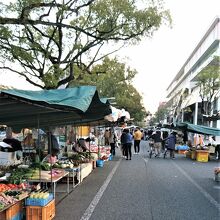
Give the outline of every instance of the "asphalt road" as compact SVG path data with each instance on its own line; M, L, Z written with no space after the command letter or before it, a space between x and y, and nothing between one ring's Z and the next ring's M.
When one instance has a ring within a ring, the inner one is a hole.
M213 169L218 165L217 161L211 161L207 163L200 163L187 158L183 155L176 155L176 159L148 158L148 143L143 141L141 144L141 151L139 155L133 155L132 160L126 160L120 156L119 150L113 161L106 162L103 168L97 168L70 194L56 205L56 220L62 219L77 220L140 220L144 219L149 220L214 220L220 219L220 184L214 181Z

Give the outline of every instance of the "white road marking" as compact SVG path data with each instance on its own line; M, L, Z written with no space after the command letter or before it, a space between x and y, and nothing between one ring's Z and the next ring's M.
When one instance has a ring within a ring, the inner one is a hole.
M220 190L220 186L215 186L212 188Z
M121 158L116 164L102 186L101 187L97 193L88 207L84 213L80 220L89 220L97 205L107 187L111 180L119 165L121 161Z
M172 161L173 163L180 172L195 186L204 196L205 197L208 199L211 204L213 204L220 212L220 204L206 191L194 180L178 165L173 161Z
M148 159L143 158L143 159L145 162L146 165L148 161Z

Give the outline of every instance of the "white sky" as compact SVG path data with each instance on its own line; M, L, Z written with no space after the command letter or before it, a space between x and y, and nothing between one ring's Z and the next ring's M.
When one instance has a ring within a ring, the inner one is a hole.
M127 61L129 66L136 69L138 74L134 82L135 86L142 95L146 109L152 112L152 113L156 111L160 101L164 101L166 96L166 89L171 81L180 69L184 63L201 39L213 21L215 17L220 15L220 0L163 0L166 4L166 8L170 10L173 21L173 28L162 27L157 31L151 39L143 39L142 43L137 46L123 49L120 53L120 57L128 57ZM24 83L22 79L15 80L14 76L11 73L9 79L9 75L0 78L0 84L8 85L12 85L17 88L22 89L34 89L31 85Z
M166 89L172 80L178 72L197 45L216 17L220 15L220 0L163 0L166 4L166 8L170 9L171 14L173 21L172 29L162 26L154 35L152 39L146 39L138 46L124 49L120 52L120 56L125 56L129 57L129 66L135 68L138 72L134 85L142 95L146 109L152 112L152 113L156 111L160 101L164 101L166 96Z

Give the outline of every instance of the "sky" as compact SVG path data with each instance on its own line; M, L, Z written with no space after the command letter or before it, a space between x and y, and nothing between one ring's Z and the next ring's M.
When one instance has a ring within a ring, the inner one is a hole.
M133 84L143 97L144 104L146 109L153 113L157 110L160 102L166 100L166 89L204 35L216 17L220 15L220 0L164 0L166 8L170 10L171 16L173 21L172 28L164 26L157 31L151 39L145 39L137 46L124 49L119 53L119 57L127 56L129 66L136 69L138 73Z
M136 69L138 73L134 81L134 85L140 93L142 95L145 108L153 113L157 110L159 103L166 100L166 90L172 80L181 68L185 62L206 32L211 24L217 16L220 16L220 0L164 0L165 4L165 8L170 10L171 16L173 21L172 28L163 25L153 36L151 39L147 38L143 39L139 45L123 49L116 54L123 59L126 57L126 63L132 68ZM11 75L11 78L1 76L0 84L10 85L20 89L32 89L33 87L25 82L21 79L14 80L13 75Z

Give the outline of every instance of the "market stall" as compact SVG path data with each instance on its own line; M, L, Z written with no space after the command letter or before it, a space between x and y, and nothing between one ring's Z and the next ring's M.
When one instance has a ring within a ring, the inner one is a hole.
M89 123L97 123L97 121L104 121L104 116L112 112L109 107L109 103L101 101L95 87L89 86L81 86L83 87L78 87L61 90L33 91L13 90L8 90L0 91L0 102L1 106L0 113L0 124L11 126L14 130L19 131L24 128L37 128L39 132L40 128L49 131L48 146L49 146L48 150L51 150L51 127L52 127L70 124L79 125ZM71 167L62 168L60 175L55 177L52 173L54 169L50 166L50 175L47 170L45 174L40 162L38 165L38 177L36 177L36 170L33 177L33 173L28 176L19 177L19 181L24 181L28 184L37 183L43 184L48 183L52 184L53 193L51 198L55 198L56 190L56 186L57 182L67 177L67 190L69 193L69 178L70 172L66 169L71 169L73 180L76 172L81 174L81 168ZM34 198L30 198L33 203L25 203L28 205L26 214L27 219L31 219L29 215L34 215L32 211L36 209L39 212L50 213L50 210L54 210L55 204L54 199L50 201L46 199L48 203L44 202L42 207L40 208L35 204L38 199L35 194ZM5 206L0 208L0 214L4 215L9 211L9 207ZM55 211L52 212L47 219L51 219L55 216ZM42 194L42 192L38 192L37 197ZM35 163L36 158L29 164ZM3 180L8 181L7 177ZM21 220L20 216L16 219ZM13 201L11 205L16 204ZM40 157L37 152L36 156ZM24 159L21 163L26 161Z
M210 153L213 152L213 146L208 146L208 145L204 140L204 136L220 136L220 129L200 125L196 125L188 123L176 123L178 124L172 126L171 129L184 132L189 132L193 134L193 139L188 141L189 146L183 145L185 146L178 146L181 147L188 147L187 148L183 148L177 150L182 150L182 153L185 149L184 155L185 153L187 157L197 160L199 162L208 162L208 161L210 157Z

